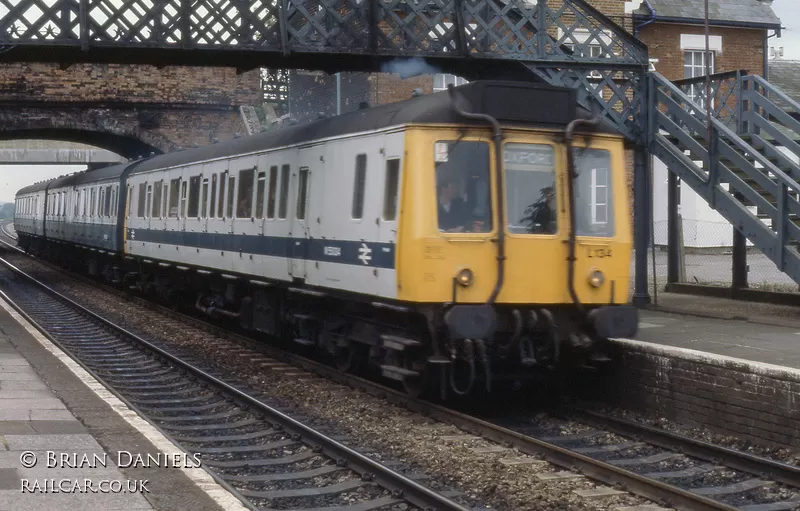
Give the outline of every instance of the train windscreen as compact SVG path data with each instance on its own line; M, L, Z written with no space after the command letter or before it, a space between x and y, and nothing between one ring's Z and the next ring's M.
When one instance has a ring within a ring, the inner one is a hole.
M554 234L557 230L557 216L555 186L555 154L553 146L542 144L507 143L505 147L504 154L506 176L506 204L508 220L508 231L513 234Z

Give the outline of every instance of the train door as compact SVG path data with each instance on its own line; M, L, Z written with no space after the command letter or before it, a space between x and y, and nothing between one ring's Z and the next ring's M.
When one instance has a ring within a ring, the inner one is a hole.
M374 172L381 187L375 192L379 207L376 213L377 217L376 222L378 226L378 238L381 243L395 243L397 238L397 231L400 203L400 186L401 180L402 158L404 147L404 133L392 133L384 136L382 152L383 156L380 167Z
M255 235L254 222L254 189L256 180L258 156L248 156L231 161L229 167L228 208L226 215L232 223L231 233L242 235Z
M290 273L293 278L305 279L307 275L307 261L309 253L309 244L311 240L309 222L309 191L312 186L313 169L319 169L324 153L324 145L300 149L298 159L299 165L292 170L291 187L293 198L292 208L289 212L291 216L290 240L291 252L291 260Z

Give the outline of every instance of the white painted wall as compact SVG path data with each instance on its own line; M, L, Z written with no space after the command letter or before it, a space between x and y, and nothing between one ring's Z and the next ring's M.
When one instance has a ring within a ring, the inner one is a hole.
M720 247L732 247L733 232L731 224L723 217L709 206L707 202L686 184L681 184L681 203L679 211L683 217L684 246L697 248ZM667 245L667 226L668 212L667 208L668 192L668 171L666 165L659 159L653 156L653 172L654 176L653 193L654 240L656 245ZM796 163L800 165L800 157L783 147L779 147L780 150ZM751 208L754 214L756 208ZM748 241L748 247L753 245ZM727 189L727 185L722 186Z

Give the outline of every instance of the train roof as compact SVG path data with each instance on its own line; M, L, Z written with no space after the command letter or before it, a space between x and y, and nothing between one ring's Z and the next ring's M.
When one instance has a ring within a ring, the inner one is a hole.
M178 166L211 159L227 157L332 137L410 124L476 124L476 121L468 121L455 112L448 91L443 91L397 102L351 112L240 139L157 156L141 163L131 174L162 168ZM523 82L489 81L475 81L456 88L462 98L461 108L472 113L484 113L492 115L506 125L563 129L575 118L591 118L590 112L577 106L575 89ZM594 132L619 134L615 128L605 121Z
M118 180L122 173L131 163L121 163L103 167L98 169L82 171L40 182L25 187L19 190L17 194L22 194L31 193L44 190L49 185L50 189L68 186L74 186L90 182L94 182L112 180Z
M158 169L190 164L195 162L250 153L272 148L304 143L331 137L411 124L453 124L489 126L466 120L455 111L448 90L401 101L346 113L341 115L221 143L155 156L139 162L131 174ZM589 119L592 113L577 104L576 90L528 82L476 81L455 88L458 93L460 107L467 112L490 114L506 126L532 127L563 129L575 118ZM21 188L18 194L43 190L50 183L52 188L117 178L133 161L62 177ZM593 132L598 133L618 134L617 130L604 119Z

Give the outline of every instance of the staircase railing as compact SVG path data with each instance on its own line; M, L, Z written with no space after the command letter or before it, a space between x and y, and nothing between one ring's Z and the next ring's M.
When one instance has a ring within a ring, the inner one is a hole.
M747 107L743 109L742 126L740 131L748 135L751 144L779 161L780 166L796 180L800 179L800 166L795 159L800 159L800 121L795 117L800 117L800 104L785 93L758 75L744 77L741 95L742 102ZM785 151L778 150L781 146Z
M744 87L744 80L747 76L747 71L738 70L729 72L715 74L710 76L710 92L712 116L719 120L735 131L740 132L744 105L741 100L742 91ZM706 80L704 75L699 77L673 81L683 92L703 109L705 110L706 92Z
M657 73L650 73L648 77L649 93L650 150L687 184L736 227L784 272L800 283L800 255L791 243L800 241L800 227L795 223L800 216L800 185L768 156L759 151L728 126L727 122L712 117L710 140L706 123L707 119L705 109L686 94L681 88ZM754 205L771 223L763 222L752 209Z

